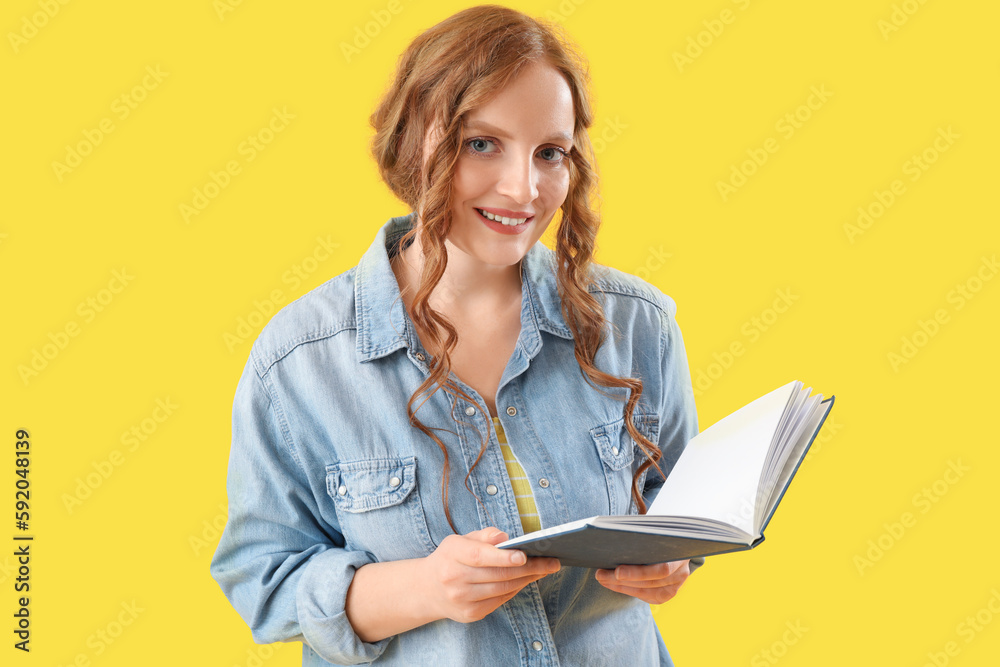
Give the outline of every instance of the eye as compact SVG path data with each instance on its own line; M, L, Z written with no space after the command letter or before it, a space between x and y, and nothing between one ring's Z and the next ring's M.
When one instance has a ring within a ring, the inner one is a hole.
M474 138L467 141L466 143L473 153L490 153L495 152L495 145L493 141L485 138ZM493 150L489 150L492 145Z
M557 163L568 157L568 153L560 147L547 147L538 152L542 159L549 162Z

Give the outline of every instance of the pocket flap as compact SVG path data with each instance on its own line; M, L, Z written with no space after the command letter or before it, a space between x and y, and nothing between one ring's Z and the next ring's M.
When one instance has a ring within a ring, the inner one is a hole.
M416 462L414 456L400 459L373 459L327 465L326 470L327 490L338 510L356 513L389 507L401 503L416 486Z
M603 461L611 469L618 470L632 464L637 446L626 429L624 418L620 418L614 421L589 429ZM655 443L656 434L658 426L658 417L654 415L638 415L633 418L633 422L643 435Z

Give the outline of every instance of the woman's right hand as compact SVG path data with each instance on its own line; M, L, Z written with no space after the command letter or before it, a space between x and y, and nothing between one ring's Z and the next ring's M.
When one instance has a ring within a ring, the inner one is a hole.
M422 574L419 578L427 600L432 602L434 616L465 623L480 620L512 598L527 585L559 570L560 566L558 559L537 557L528 559L522 551L497 549L495 545L509 539L505 533L493 526L463 535L448 535L434 552L420 561Z
M522 551L497 549L495 545L507 540L507 535L494 526L463 535L448 535L435 551L423 558L369 563L356 570L345 600L345 612L358 637L366 642L374 642L434 621L446 618L465 623L480 620L509 600L527 585L559 570L560 564L556 558L527 558Z

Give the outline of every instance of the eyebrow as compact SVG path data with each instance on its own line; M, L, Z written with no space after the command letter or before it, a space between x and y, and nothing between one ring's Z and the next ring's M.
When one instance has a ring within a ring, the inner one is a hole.
M478 120L470 120L465 123L465 127L479 127L499 136L505 138L511 138L509 134L504 130L484 121ZM549 136L545 139L546 143L560 139L572 143L573 137L568 133L560 132Z

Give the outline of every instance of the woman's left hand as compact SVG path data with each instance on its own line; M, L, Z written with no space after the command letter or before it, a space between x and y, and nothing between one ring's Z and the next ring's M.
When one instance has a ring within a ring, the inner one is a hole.
M673 598L690 573L689 559L644 566L634 565L621 565L614 569L596 569L596 579L602 585L611 590L638 598L650 604L661 604Z

